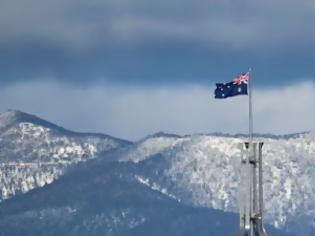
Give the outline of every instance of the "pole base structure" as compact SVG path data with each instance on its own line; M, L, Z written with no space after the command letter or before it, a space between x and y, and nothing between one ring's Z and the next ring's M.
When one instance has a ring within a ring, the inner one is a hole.
M240 183L240 196L239 200L240 214L240 231L235 235L240 236L267 236L266 230L263 225L263 193L262 170L262 152L263 142L247 142L242 144L241 143L242 158L241 162Z

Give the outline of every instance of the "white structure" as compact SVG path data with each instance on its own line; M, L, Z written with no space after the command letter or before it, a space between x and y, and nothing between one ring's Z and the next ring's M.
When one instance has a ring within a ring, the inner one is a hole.
M240 211L240 230L236 236L267 236L266 232L263 225L263 194L262 171L262 152L263 142L247 142L241 145L242 154L240 184L240 197L239 201Z

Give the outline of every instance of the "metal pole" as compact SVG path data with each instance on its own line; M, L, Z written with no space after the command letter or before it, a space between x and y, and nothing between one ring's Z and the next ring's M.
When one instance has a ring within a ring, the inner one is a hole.
M250 68L248 72L249 78L248 83L248 87L249 103L249 142L252 143L253 139L253 121L252 104L252 80L251 75L252 69Z
M261 219L262 221L263 215L263 178L262 161L262 150L263 144L261 141L259 144L259 197L260 195L259 203L259 207Z
M248 85L249 105L249 148L248 153L249 155L248 158L250 162L251 160L254 150L253 143L253 124L252 105L252 98L251 71L251 67L248 72L249 79L248 80ZM255 191L254 188L252 188L255 181L253 178L255 174L256 173L252 170L249 172L251 172L250 181L251 181L250 188L250 204L251 212L249 216L250 217L252 217L252 213L255 206L255 194L254 196ZM253 223L251 220L250 226L251 224L250 235L251 236L253 235Z
M253 197L254 195L253 202L253 211L255 214L258 210L258 204L259 200L258 198L257 181L257 162L256 158L257 143L253 143L253 155L254 157L252 161L253 169ZM259 180L258 181L259 183Z

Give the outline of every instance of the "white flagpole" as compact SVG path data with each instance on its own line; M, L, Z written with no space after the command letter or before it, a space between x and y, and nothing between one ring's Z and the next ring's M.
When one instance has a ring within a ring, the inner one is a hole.
M248 84L248 90L249 108L249 145L248 156L248 160L251 160L251 155L254 150L252 150L253 146L253 122L252 103L252 84L251 71L251 67L248 71L248 77L249 75ZM254 200L255 196L253 196L254 192L252 191L254 191L252 187L253 182L252 182L250 186L250 207L253 211L252 201ZM250 235L251 236L253 235L253 225L251 221L251 226L252 226L249 233ZM252 179L249 181L253 181L254 180ZM253 176L251 177L253 178Z
M252 143L253 141L253 119L252 102L252 85L251 70L252 72L251 67L248 72L249 76L248 85L249 104L249 142Z

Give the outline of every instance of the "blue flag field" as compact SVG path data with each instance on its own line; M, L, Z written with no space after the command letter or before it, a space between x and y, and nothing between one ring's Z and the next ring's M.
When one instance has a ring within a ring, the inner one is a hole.
M248 87L249 77L249 73L248 73L240 75L238 78L237 78L231 82L227 83L218 83L216 84L216 88L214 92L215 94L215 98L218 99L222 99L239 95L248 95Z

